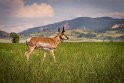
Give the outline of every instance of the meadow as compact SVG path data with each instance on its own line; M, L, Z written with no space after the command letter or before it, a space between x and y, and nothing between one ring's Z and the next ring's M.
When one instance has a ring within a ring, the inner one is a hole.
M48 53L47 56L43 64L42 65L43 53L41 50L36 50L31 54L29 63L28 61L27 63L24 56L24 52L27 50L25 49L27 48L25 44L5 44L1 43L0 46L0 83L123 83L124 81L124 44L123 42L117 43L119 42L109 42L105 43L101 42L94 43L88 42L62 42L55 50L55 55L58 62L58 64L54 64L52 56Z

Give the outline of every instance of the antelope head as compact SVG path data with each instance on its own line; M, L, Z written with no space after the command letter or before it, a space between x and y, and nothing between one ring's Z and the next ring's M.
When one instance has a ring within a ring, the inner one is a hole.
M61 31L59 27L58 32L60 32L56 35L62 40L65 40L70 39L63 33L65 32L64 25L62 31Z

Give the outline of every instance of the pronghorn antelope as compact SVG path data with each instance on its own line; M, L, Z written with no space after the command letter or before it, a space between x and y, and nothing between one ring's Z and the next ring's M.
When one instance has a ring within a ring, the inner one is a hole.
M28 47L27 51L25 52L25 56L28 62L29 58L29 57L32 52L35 48L39 48L43 50L44 52L43 63L46 56L46 52L49 52L47 51L51 52L51 54L54 60L54 63L57 63L56 59L54 55L54 50L60 42L61 40L65 40L69 38L64 34L65 30L63 26L63 30L61 32L59 27L58 32L59 32L54 38L40 37L33 37L26 40L26 43Z

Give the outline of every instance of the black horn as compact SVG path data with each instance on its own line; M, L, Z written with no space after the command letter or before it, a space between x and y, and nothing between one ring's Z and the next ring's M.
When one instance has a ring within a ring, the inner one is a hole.
M62 33L64 33L65 32L64 25L63 28Z
M58 28L58 32L60 32L60 28Z

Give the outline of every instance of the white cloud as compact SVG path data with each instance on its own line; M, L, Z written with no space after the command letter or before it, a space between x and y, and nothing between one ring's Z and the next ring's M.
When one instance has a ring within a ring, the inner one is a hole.
M35 3L35 2L30 5L27 5L25 4L26 0L0 0L0 12L1 10L0 15L0 30L2 30L8 32L20 32L24 30L38 26L44 25L52 21L49 19L54 17L54 11L53 7L49 4L43 3ZM47 17L47 21L46 19Z
M42 3L40 4L34 3L31 5L23 6L19 8L19 9L14 12L15 14L16 12L16 16L19 17L24 17L31 18L44 17L50 17L54 16L54 9L52 8L53 7L48 4Z
M18 25L14 26L10 26L0 25L1 26L0 30L5 31L10 33L11 32L20 32L27 29L35 27L32 25L34 24L29 23L29 24Z

